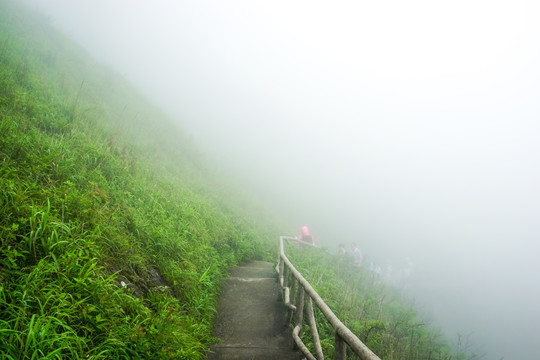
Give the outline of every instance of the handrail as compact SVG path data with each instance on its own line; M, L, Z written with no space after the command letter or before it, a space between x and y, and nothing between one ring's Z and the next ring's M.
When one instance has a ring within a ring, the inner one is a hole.
M334 360L346 360L346 350L348 345L360 360L381 360L366 345L343 324L326 304L305 278L298 272L284 253L284 240L296 242L311 246L312 244L287 236L280 236L278 262L276 266L276 270L279 276L279 282L284 302L289 311L289 320L295 312L295 322L293 332L293 338L297 346L309 360L324 360L313 310L313 302L318 307L327 320L332 326L335 332L335 345ZM311 353L301 339L301 334L303 323L304 310L305 310L309 327L312 335L316 356ZM289 287L289 282L288 271L292 276L292 281Z

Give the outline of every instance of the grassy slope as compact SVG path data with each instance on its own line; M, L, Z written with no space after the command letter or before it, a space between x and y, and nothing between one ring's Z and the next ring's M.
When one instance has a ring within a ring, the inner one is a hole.
M395 287L386 285L379 276L362 267L354 266L351 258L345 255L329 255L318 249L300 249L289 245L286 252L293 263L341 320L373 351L383 360L474 360L483 357L470 350L471 344L463 343L453 347L449 341L419 315L414 305L405 299ZM333 353L334 335L330 325L325 320L321 312L316 315L319 323L319 331L323 349L332 359ZM305 342L310 343L309 328L303 330Z
M58 358L83 359L106 358L203 358L205 349L212 340L210 336L218 285L227 267L244 259L268 256L274 245L268 240L277 234L273 226L256 220L266 214L205 167L201 158L167 120L127 86L121 78L93 63L38 18L2 1L0 10L0 359ZM121 281L129 285L122 289Z
M246 258L266 257L273 260L277 227L251 199L209 169L204 160L162 115L127 85L123 79L94 63L40 20L2 1L0 11L0 359L53 358L87 359L108 358L202 358L209 343L218 283L227 267ZM297 265L344 322L383 359L462 359L475 357L452 349L440 335L426 326L413 309L368 274L351 267L347 261L305 251L292 257ZM331 354L333 341L331 331L323 325L319 330L326 350Z

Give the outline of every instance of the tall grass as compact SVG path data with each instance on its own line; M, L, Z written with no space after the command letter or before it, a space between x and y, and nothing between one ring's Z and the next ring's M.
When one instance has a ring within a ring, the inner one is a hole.
M228 267L249 258L269 257L276 228L259 219L265 212L208 166L174 126L115 74L91 62L86 55L53 31L39 17L3 1L0 5L0 359L202 359L212 341L211 330L219 284Z
M202 359L212 341L211 330L219 284L228 267L247 259L261 258L274 259L277 236L284 227L268 220L269 215L246 195L217 173L163 115L150 105L119 76L90 61L86 55L53 31L37 16L22 10L7 0L0 3L0 359ZM382 359L475 359L474 355L454 350L443 337L429 327L400 297L367 272L353 267L349 261L306 250L299 254L292 254L293 261L341 319ZM333 336L329 327L317 313L323 347L326 353L332 354Z
M330 255L319 249L301 248L288 245L287 254L295 266L305 277L343 323L364 342L367 346L383 360L472 360L479 359L483 356L467 349L455 346L418 313L418 308L396 288L385 283L378 274L371 272L363 267L358 267L353 264L353 259L345 255ZM323 350L331 359L333 355L334 337L333 330L320 311L315 311ZM303 332L306 342L310 343L310 331L306 328Z

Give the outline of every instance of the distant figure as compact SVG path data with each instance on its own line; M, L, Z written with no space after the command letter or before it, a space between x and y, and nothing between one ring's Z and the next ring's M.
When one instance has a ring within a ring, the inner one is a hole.
M341 243L339 244L338 255L345 255L346 253L345 244Z
M314 245L314 241L312 236L310 235L309 230L307 226L302 226L301 231L302 234L297 238L300 240L306 242L312 245Z
M380 275L382 271L382 268L374 262L373 261L369 263L369 271L375 274Z
M355 267L356 266L361 266L362 264L363 259L363 255L359 248L357 247L356 243L352 243L351 246L352 254Z
M404 278L408 278L412 275L413 271L414 265L410 258L406 256L405 261L406 261L406 265L404 269L403 270L403 276Z

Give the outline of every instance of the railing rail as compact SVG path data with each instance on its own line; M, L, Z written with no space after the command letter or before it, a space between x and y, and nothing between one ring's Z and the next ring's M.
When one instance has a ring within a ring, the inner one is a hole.
M324 360L313 309L313 303L317 306L326 319L333 327L335 334L334 360L345 360L346 356L347 344L360 360L381 360L366 345L343 324L326 304L305 278L300 274L285 255L284 250L284 241L294 241L306 245L311 246L312 244L287 236L281 236L279 242L279 254L276 269L279 275L279 282L283 299L286 306L289 310L289 319L291 319L294 312L295 318L293 333L293 338L297 346L309 360ZM303 324L304 311L307 318L307 322L310 329L316 355L312 354L302 340L301 335ZM291 275L291 282L289 285L289 272Z

